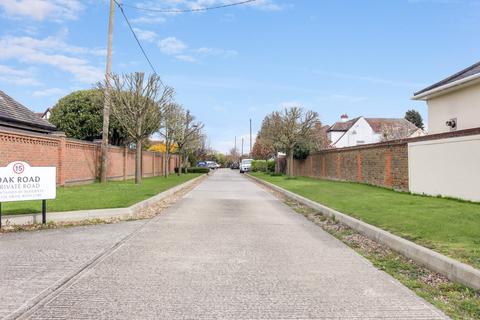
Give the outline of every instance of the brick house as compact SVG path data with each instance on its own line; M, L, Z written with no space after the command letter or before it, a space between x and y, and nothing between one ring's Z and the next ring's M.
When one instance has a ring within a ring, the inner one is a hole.
M367 118L360 116L353 119L349 119L347 114L341 115L341 120L332 125L327 131L329 140L331 141L331 147L338 148L348 147L398 139L421 136L425 134L423 130L416 127L415 125L403 118Z
M479 62L426 88L415 93L412 99L426 101L428 105L428 125L429 133L433 134L480 127L480 62Z
M57 131L56 127L45 119L43 119L23 105L18 102L0 90L0 129L3 129L20 131L49 134Z

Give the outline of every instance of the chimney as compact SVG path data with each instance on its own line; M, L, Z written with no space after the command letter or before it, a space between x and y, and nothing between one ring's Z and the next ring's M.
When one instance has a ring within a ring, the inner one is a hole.
M345 122L349 120L349 118L347 114L342 114L340 118L341 118L341 122Z

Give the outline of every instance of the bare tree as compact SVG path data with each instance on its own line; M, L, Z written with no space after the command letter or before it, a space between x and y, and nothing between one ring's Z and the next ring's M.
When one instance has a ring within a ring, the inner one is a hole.
M308 111L304 112L303 108L295 107L286 108L281 112L274 112L266 117L262 126L262 132L259 134L262 136L263 142L276 152L283 151L287 154L287 173L290 177L293 176L293 159L295 146L304 141L311 141L313 138L313 129L316 123L318 123L318 114L313 111Z
M184 116L183 127L175 133L174 139L176 144L178 148L179 160L179 165L178 174L181 174L182 169L184 168L185 160L189 161L188 160L188 152L196 146L200 144L200 137L198 134L203 128L203 124L197 121L194 121L194 117L191 115L189 109L182 115ZM186 167L185 172L186 174Z
M143 73L137 71L136 73L126 74L120 76L113 73L110 77L112 108L112 113L119 123L125 130L131 140L135 142L136 146L135 175L135 183L141 183L142 175L142 142L159 129L161 122L161 118L163 107L173 98L173 89L168 87L161 88L162 84L160 79L156 74L150 75L146 80ZM99 84L102 89L106 84Z
M172 150L177 148L176 140L183 128L185 111L184 111L182 106L174 102L166 104L164 111L161 124L162 130L158 131L163 138L165 143L165 154L163 158L164 162L164 176L167 177L170 173L170 169L169 167Z

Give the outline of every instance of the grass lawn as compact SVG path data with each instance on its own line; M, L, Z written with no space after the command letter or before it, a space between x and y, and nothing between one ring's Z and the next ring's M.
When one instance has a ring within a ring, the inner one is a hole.
M262 173L252 173L252 175L327 206L393 233L407 239L480 269L480 204L454 200L408 194L368 185L315 179L304 177L289 179L284 176L272 176Z
M112 208L127 207L175 186L199 176L201 174L184 174L180 176L171 175L167 178L161 177L144 178L141 185L135 185L133 180L110 182L106 184L95 183L86 185L65 187L61 187L57 188L57 199L47 201L47 212L56 212L76 210ZM2 214L23 214L41 212L41 201L26 201L24 202L14 202L2 203Z

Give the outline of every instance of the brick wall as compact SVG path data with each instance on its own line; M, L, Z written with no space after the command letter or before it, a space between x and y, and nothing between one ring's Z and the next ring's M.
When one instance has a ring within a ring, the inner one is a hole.
M100 144L70 139L61 136L33 134L0 129L0 166L5 166L9 163L16 160L24 161L33 166L55 166L57 170L57 184L62 185L94 182L99 175L100 159ZM108 179L113 180L120 180L134 177L135 169L135 151L122 147L110 146L108 158ZM163 154L154 152L143 151L142 172L144 177L163 175ZM177 165L179 159L173 154L170 161L170 173Z
M408 147L406 142L388 143L358 147L327 150L312 154L304 160L295 160L294 165L294 174L297 175L336 180L357 182L371 184L399 190L408 190Z
M409 187L408 144L414 142L438 140L450 138L476 135L480 134L480 128L473 128L464 130L428 135L420 137L396 140L360 146L325 150L310 155L304 160L294 160L294 175L307 176L318 178L365 183L393 189L407 191ZM282 158L277 167L280 171L285 172L285 158Z

